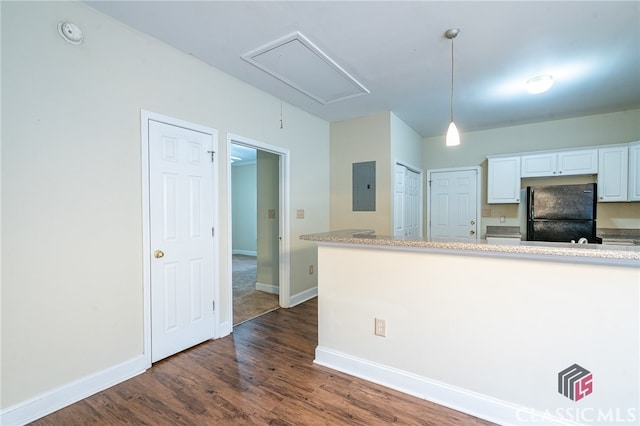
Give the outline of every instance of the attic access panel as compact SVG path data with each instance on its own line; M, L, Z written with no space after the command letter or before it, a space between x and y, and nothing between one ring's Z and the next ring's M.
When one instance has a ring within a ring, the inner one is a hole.
M353 187L352 198L352 211L376 211L376 161L352 163L352 183Z
M323 104L328 104L369 93L369 90L356 80L334 61L301 34L296 32L257 49L242 56L243 59L308 96Z

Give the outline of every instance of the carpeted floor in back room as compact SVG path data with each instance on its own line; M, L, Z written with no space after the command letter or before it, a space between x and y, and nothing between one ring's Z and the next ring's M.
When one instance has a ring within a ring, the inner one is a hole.
M257 261L256 257L238 254L234 254L232 258L233 314L233 324L234 326L263 314L279 308L279 299L278 295L256 290Z

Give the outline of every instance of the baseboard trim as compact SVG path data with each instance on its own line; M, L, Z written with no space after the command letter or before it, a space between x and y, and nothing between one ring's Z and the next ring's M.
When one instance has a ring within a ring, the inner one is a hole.
M293 307L297 305L318 296L318 288L313 286L313 288L305 290L301 292L291 296L289 300L289 307Z
M224 322L219 324L219 330L218 334L214 337L214 340L220 338L222 338L232 333L233 328L232 321L226 321Z
M266 284L258 282L257 281L255 286L256 290L261 291L272 294L274 294L278 295L279 293L279 286L277 286L270 284Z
M578 425L576 423L511 403L407 372L329 349L317 346L315 363L420 398L497 424L522 425Z
M0 425L23 425L38 419L76 402L142 373L149 367L148 361L144 355L140 355L135 358L62 386L10 407L0 413Z
M250 256L257 257L257 251L241 250L232 250L232 254L237 254Z

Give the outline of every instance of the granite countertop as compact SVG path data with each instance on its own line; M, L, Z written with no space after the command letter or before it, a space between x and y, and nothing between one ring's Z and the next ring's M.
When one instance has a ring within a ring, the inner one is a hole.
M640 229L628 229L606 228L600 228L596 231L598 236L603 239L603 243L619 244L640 245Z
M518 226L487 226L486 237L509 238L521 238L520 227Z
M305 235L300 236L301 240L314 241L320 243L342 244L398 248L413 249L423 249L427 251L454 252L461 254L471 254L504 255L510 257L532 258L544 260L557 260L607 264L640 267L640 246L611 246L596 244L581 244L523 241L518 244L488 244L485 239L477 242L453 241L432 241L421 239L376 235L374 230L364 229L349 229L343 230Z

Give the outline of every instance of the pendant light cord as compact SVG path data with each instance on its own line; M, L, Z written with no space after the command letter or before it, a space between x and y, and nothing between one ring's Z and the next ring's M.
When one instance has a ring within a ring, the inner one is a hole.
M451 38L451 82L450 105L450 122L453 122L454 108L453 104L454 102L454 40L455 39Z

